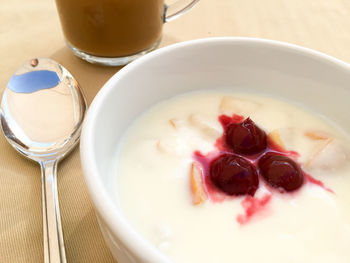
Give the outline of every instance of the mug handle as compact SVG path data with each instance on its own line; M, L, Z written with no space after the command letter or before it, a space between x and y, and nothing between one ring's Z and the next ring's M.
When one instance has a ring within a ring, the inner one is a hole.
M169 5L165 5L164 15L163 22L166 23L171 21L177 18L185 13L191 9L199 0L179 0L174 3Z

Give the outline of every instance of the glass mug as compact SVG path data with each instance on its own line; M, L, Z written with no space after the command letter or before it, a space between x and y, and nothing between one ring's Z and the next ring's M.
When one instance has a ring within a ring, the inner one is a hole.
M164 4L164 0L56 0L56 3L65 39L68 46L73 52L77 56L89 62L113 66L124 65L137 58L155 49L159 44L161 39L163 23L171 21L181 15L195 5L200 0L179 0L172 4L168 5Z

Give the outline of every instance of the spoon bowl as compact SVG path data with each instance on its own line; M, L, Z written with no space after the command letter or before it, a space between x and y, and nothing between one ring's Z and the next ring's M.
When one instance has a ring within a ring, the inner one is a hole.
M40 163L42 178L42 187L44 247L44 262L66 262L58 201L56 175L58 162L68 154L79 141L82 123L87 109L85 97L78 83L74 78L64 67L53 60L46 58L28 60L13 75L3 93L0 109L1 113L1 127L8 142L19 152L28 158Z

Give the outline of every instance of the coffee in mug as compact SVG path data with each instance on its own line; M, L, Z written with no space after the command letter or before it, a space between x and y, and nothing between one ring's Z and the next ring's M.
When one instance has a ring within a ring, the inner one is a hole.
M107 65L123 65L144 54L156 48L160 42L163 24L178 16L195 4L199 0L180 0L173 5L167 6L164 4L164 0L56 0L56 3L65 39L68 46L73 52L77 56L93 63L97 63Z

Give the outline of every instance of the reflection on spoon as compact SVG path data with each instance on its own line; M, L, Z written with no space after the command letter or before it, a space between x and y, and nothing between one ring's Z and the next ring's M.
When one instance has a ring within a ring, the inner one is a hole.
M66 262L61 225L57 193L56 178L57 164L78 142L80 135L81 127L87 108L86 100L77 82L65 68L56 62L50 59L41 58L28 61L17 70L15 74L10 80L4 91L1 102L1 127L8 142L23 155L39 163L42 171L42 187L44 246L44 258L46 263L61 262Z
M10 80L7 87L14 92L19 93L31 93L40 90L52 88L57 86L61 82L56 72L48 70L39 70L37 71L33 71L18 75L13 75Z

